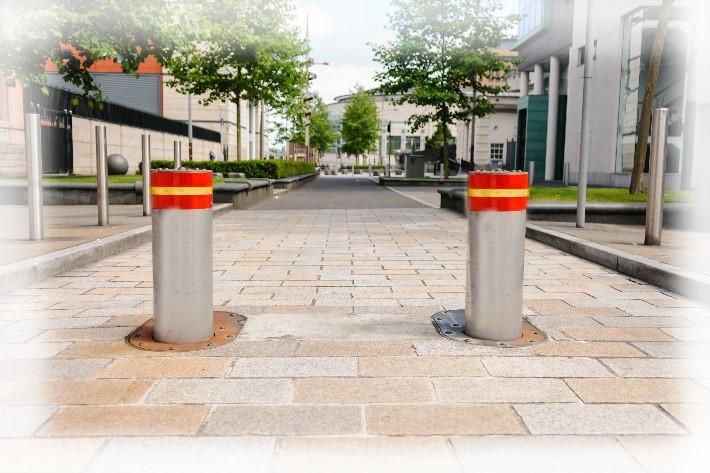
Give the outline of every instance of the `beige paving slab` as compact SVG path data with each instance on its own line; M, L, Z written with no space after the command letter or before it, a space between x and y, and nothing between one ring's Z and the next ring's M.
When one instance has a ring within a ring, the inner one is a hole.
M639 378L710 378L710 365L707 360L699 359L623 359L616 358L612 359L602 359L603 363L608 367L617 375L622 377Z
M0 398L0 403L4 405L47 406L82 404L122 404L138 402L148 391L153 384L153 380L119 380L105 379L101 380L81 379L65 379L61 380L31 381L20 382L8 393Z
M103 358L105 359L65 359L67 360L55 359L15 360L0 360L0 380L7 380L24 381L48 379L65 379L94 378L112 360Z
M607 377L614 376L604 366L594 359L582 357L537 357L505 358L488 356L481 359L485 368L492 376L507 377Z
M296 351L296 356L355 356L359 357L372 356L406 356L415 355L411 342L403 341L359 341L337 340L306 340L300 342Z
M46 424L41 428L37 435L44 437L73 437L141 435L145 436L158 435L195 435L209 411L209 406L73 406L63 408Z
M339 435L351 435L358 434L362 429L361 408L357 406L221 406L216 408L206 423L202 433L209 435L227 435L288 436Z
M35 342L59 342L85 340L97 341L102 340L121 340L129 334L134 329L125 327L109 327L105 328L85 328L67 329L47 330L32 341Z
M633 342L634 346L646 353L650 356L656 358L710 358L710 343L706 342Z
M550 296L543 300L536 300L543 298L537 293L527 293L524 298L526 306L534 310L536 314L552 316L558 315L575 316L628 316L627 313L616 308L615 305L610 303L608 307L574 307L561 300L562 299L571 297L569 293L546 293Z
M568 386L586 403L644 403L651 404L685 402L710 402L710 391L700 386L692 380L655 378L651 379L635 378L614 378L594 379L590 378L582 379L565 379Z
M357 359L353 357L308 357L280 358L276 357L264 358L251 357L253 358L238 358L230 374L231 377L250 378L287 378L324 376L325 377L336 377L357 376Z
M634 459L613 437L591 436L508 436L495 435L491 436L477 436L453 437L450 441L464 473L479 473L485 471L498 471L502 472L523 471L531 473L564 473L568 472L585 473L613 472L618 473L641 473L645 471Z
M572 327L561 329L567 334L577 340L596 341L673 341L675 339L657 328L615 327Z
M396 376L407 377L436 377L459 376L467 377L476 376L486 376L487 374L480 361L474 358L461 356L446 357L442 356L410 357L390 356L384 357L361 357L358 362L360 377L392 377Z
M692 328L665 328L661 330L678 340L694 342L710 342L710 328L701 328L696 327Z
M19 438L17 439L0 439L0 458L2 458L2 467L4 471L15 473L73 473L80 472L90 461L106 441L104 438L66 438L62 439L42 438Z
M254 340L242 339L243 333L239 337L224 345L194 352L186 352L176 353L175 356L194 356L197 354L202 357L287 357L292 356L295 352L298 341L294 340Z
M562 380L539 378L473 378L457 377L432 379L437 401L443 403L532 403L555 402L578 402L579 399Z
M66 349L70 344L65 342L61 343L24 343L0 344L0 360L15 360L38 359L44 359L51 358Z
M704 436L678 436L659 435L655 436L628 436L618 437L618 442L629 451L642 468L648 473L665 473L669 472L698 473L707 471L707 446L710 442L710 437Z
M57 353L55 358L64 359L91 358L147 357L161 357L172 356L171 352L155 352L140 350L130 346L123 340L104 340L100 341L80 341L62 344L64 348Z
M656 406L645 404L597 404L593 405L579 404L549 404L518 404L513 407L531 434L538 435L590 435L677 434L686 433L681 427Z
M645 357L645 354L630 344L622 342L598 342L576 341L565 341L561 340L536 345L528 348L529 352L534 355L553 356L580 357L589 357L593 358L602 357Z
M280 447L274 460L273 473L279 473L422 473L456 473L460 471L456 461L444 437L419 437L323 438L287 438L280 441Z
M234 358L190 357L179 358L175 357L165 357L161 358L139 358L117 359L99 373L99 378L203 378L224 377L233 363Z
M483 405L440 405L394 405L366 406L366 421L368 433L375 435L459 435L502 434L523 434L527 433L518 420L510 406L497 404Z
M358 404L381 403L421 403L430 402L432 397L431 389L427 380L420 378L303 378L294 380L294 391L293 402L304 404Z
M35 406L0 406L0 418L2 418L2 422L0 422L0 438L25 437L29 437L53 415L58 411L58 407L51 407L45 406L41 407Z
M660 404L662 408L676 419L693 434L710 436L710 404L705 400L701 401L704 403L693 403L693 399L687 399L687 403L669 404Z
M184 473L191 473L205 471L229 471L232 467L240 473L267 473L276 442L274 438L236 437L132 437L111 439L93 459L86 473L124 473L128 471Z
M283 379L164 379L157 384L148 397L147 402L153 404L278 404L290 402L292 395L292 385L291 380Z
M418 356L490 356L511 357L530 356L529 347L517 348L502 348L479 345L473 345L444 339L438 335L436 338L425 340L416 340L412 343Z

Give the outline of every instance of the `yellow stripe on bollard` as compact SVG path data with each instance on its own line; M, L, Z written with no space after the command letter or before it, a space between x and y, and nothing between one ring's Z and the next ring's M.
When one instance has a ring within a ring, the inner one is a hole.
M209 195L213 193L213 187L151 187L151 195L178 195L182 196L191 195Z
M469 197L491 198L522 197L529 197L529 189L469 189L468 193Z

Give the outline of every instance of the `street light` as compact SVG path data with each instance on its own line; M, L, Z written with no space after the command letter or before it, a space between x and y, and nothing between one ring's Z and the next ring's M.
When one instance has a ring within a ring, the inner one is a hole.
M310 94L309 89L310 81L315 79L316 75L310 73L309 68L313 65L329 65L329 62L314 62L313 59L307 56L305 62L307 78L304 96L304 102L308 102L314 98ZM304 110L304 130L305 138L306 156L305 161L310 162L310 117L311 111L309 107Z

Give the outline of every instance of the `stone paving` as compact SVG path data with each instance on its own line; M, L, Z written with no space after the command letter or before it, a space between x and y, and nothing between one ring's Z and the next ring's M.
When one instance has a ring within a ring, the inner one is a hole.
M150 244L0 296L0 470L11 472L215 471L236 472L472 472L491 470L630 472L704 471L699 462L710 437L710 308L532 241L526 241L524 315L547 334L548 342L524 348L473 346L440 338L429 319L437 311L464 308L467 221L451 211L424 209L233 211L214 220L214 309L238 312L249 319L237 340L205 351L180 353L139 351L125 344L124 337L152 315L152 274Z

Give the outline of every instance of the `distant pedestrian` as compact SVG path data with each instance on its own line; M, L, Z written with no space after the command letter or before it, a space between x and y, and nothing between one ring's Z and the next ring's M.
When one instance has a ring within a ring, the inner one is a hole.
M211 150L209 152L209 157L210 161L215 161L217 157L215 153Z

